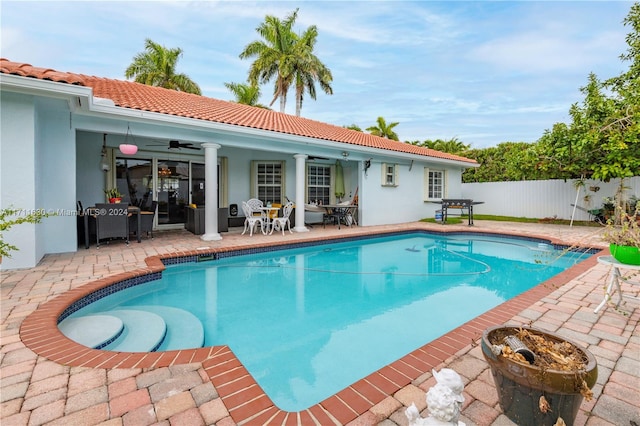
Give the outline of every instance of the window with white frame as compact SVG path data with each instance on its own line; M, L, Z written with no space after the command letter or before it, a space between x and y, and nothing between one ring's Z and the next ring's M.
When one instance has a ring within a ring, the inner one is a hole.
M382 163L382 186L398 186L399 182L398 181L398 168L397 164Z
M445 180L446 175L444 170L437 170L426 168L424 170L424 199L427 200L440 199L445 197Z
M265 203L282 203L285 190L284 184L285 180L285 163L282 161L252 161L252 187L251 196L259 199Z
M317 204L331 204L332 198L331 196L332 192L332 165L316 164L309 163L311 164L307 164L307 183L306 188L307 192L306 196L307 202Z

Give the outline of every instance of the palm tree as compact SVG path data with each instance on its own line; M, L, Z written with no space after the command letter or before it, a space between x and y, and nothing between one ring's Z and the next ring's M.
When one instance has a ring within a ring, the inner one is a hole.
M161 45L156 43L149 39L145 39L145 51L137 54L125 72L125 78L133 78L136 82L148 85L162 87L169 89L201 95L200 87L186 75L181 73L176 73L176 65L178 60L182 54L182 49L178 48L168 49Z
M344 128L357 131L362 132L362 130L359 126L355 124L350 124L352 125L345 125L343 126Z
M409 142L414 145L421 146L448 153L459 155L461 155L470 149L470 144L465 144L456 137L448 140L437 139L435 140L426 140L422 142L418 141Z
M396 122L387 124L383 117L377 117L377 126L371 126L366 129L370 134L398 141L399 139L397 134L392 129L400 123Z
M268 109L268 107L259 103L259 99L261 95L259 86L241 83L224 83L225 87L227 87L233 94L235 98L236 103L258 107Z
M284 112L286 101L286 95L291 82L287 78L290 72L291 53L294 42L295 35L292 30L297 14L297 9L282 21L275 16L267 15L264 22L259 25L256 30L263 40L259 40L252 42L246 46L239 56L242 59L256 57L255 61L251 64L248 77L248 81L252 84L265 83L275 78L274 97L270 105L274 103L276 99L280 98L280 111Z
M333 91L331 86L332 76L330 69L325 66L313 52L318 33L315 25L308 28L301 36L296 44L294 51L296 52L297 60L294 64L294 69L292 75L295 79L296 95L296 116L300 116L305 89L313 100L316 100L316 92L315 83L317 80L324 93L332 95Z
M256 57L249 70L248 81L253 84L266 83L275 78L274 95L271 105L280 98L280 112L284 112L288 91L292 84L296 86L296 114L299 115L305 90L309 93L312 99L316 99L315 81L319 82L322 89L329 94L333 93L330 85L332 78L331 71L312 53L317 37L317 29L314 25L310 27L300 36L296 35L292 29L297 17L298 8L283 20L267 14L264 21L255 29L262 38L247 45L239 55L241 59Z

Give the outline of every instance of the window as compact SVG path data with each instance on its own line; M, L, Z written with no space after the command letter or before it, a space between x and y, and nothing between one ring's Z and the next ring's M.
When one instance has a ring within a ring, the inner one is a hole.
M264 161L254 161L252 164L252 197L258 198L265 203L282 203L284 191L284 167L285 163L280 161L274 161L270 162Z
M424 173L425 190L424 197L425 200L438 199L442 199L445 195L445 172L442 170L436 170L425 168Z
M331 204L332 183L331 176L331 165L311 164L307 164L307 202L318 204Z
M382 163L382 186L398 186L398 168L396 164Z

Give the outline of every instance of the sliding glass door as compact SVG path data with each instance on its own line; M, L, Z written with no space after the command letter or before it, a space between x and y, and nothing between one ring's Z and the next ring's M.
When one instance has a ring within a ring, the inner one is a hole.
M152 159L122 158L116 158L116 187L123 196L121 201L144 208L150 207L153 200L153 178Z
M122 201L144 208L150 208L152 201L158 201L157 220L157 225L162 226L173 227L185 223L185 207L189 204L193 203L201 207L204 206L205 175L204 164L190 161L183 161L168 159L118 158L116 160L116 187L124 196Z

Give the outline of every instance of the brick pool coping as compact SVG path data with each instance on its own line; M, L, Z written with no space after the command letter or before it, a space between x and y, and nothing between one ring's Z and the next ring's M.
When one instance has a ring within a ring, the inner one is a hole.
M98 290L130 279L160 272L165 269L164 260L180 258L190 258L220 253L262 248L288 246L290 242L250 244L215 249L183 251L145 258L146 267L100 279L71 290L42 305L25 319L20 328L21 341L36 354L63 365L94 368L156 368L197 362L201 364L234 421L239 424L246 422L265 424L305 424L316 421L322 424L331 424L335 420L342 424L346 424L413 381L469 345L476 345L485 329L509 320L520 312L548 295L562 285L596 265L598 259L595 255L473 319L360 380L317 404L299 412L287 412L276 407L227 345L184 350L144 353L113 352L88 348L69 339L61 333L57 326L59 317L74 303ZM545 237L499 232L447 230L437 231L429 230L430 233L464 233L513 236L529 239L539 239L557 245L568 246L562 242ZM330 240L350 239L374 235L397 234L394 230L371 233L365 231L342 237L334 237ZM309 238L304 243L326 242L327 238ZM424 228L416 228L401 232L425 232Z

